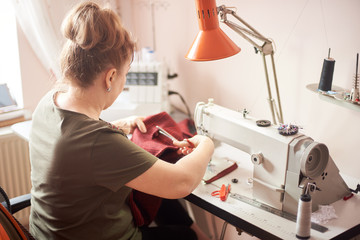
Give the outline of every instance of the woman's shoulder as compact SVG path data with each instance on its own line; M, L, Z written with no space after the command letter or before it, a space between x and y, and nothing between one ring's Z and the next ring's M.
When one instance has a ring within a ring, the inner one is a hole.
M64 115L62 124L62 128L66 129L77 134L80 132L87 135L99 134L114 135L120 135L126 138L126 136L122 130L117 128L111 124L105 121L101 120L97 120L90 118L83 114L74 112L67 111L63 113Z

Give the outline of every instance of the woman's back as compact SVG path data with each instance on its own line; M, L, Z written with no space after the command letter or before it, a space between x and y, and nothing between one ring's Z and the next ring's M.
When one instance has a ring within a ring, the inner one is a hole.
M126 201L131 189L123 185L127 182L149 168L157 159L140 148L127 139L125 135L120 131L109 127L108 123L94 120L80 113L68 111L57 108L51 100L54 92L53 90L42 99L33 116L33 125L30 140L30 147L32 171L31 177L33 186L32 195L31 222L30 220L31 232L39 239L52 239L56 236L60 239L72 238L111 239L127 239L137 232L132 222L132 216ZM135 152L139 156L131 161L127 158Z

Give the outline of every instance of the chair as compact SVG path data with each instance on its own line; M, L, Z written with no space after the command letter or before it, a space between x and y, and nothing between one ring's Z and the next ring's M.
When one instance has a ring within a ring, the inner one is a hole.
M34 240L30 233L21 225L13 215L15 213L31 205L30 198L31 200L31 194L26 194L15 198L9 199L5 191L0 186L0 240Z

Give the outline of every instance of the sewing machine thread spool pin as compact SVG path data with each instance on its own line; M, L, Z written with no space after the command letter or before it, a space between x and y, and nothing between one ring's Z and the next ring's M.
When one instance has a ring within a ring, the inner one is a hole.
M359 84L358 66L359 62L359 53L357 53L356 64L356 69L354 78L353 82L353 86L350 93L350 100L353 102L359 102L360 98Z
M249 111L245 108L241 111L241 112L243 116L244 119L246 119L247 115L251 112Z

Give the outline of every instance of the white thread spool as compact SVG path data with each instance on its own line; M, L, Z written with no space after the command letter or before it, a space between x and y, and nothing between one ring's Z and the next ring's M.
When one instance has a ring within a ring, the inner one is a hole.
M299 239L310 239L311 222L312 204L311 195L306 193L301 195L299 200L297 216L296 233L296 237Z

